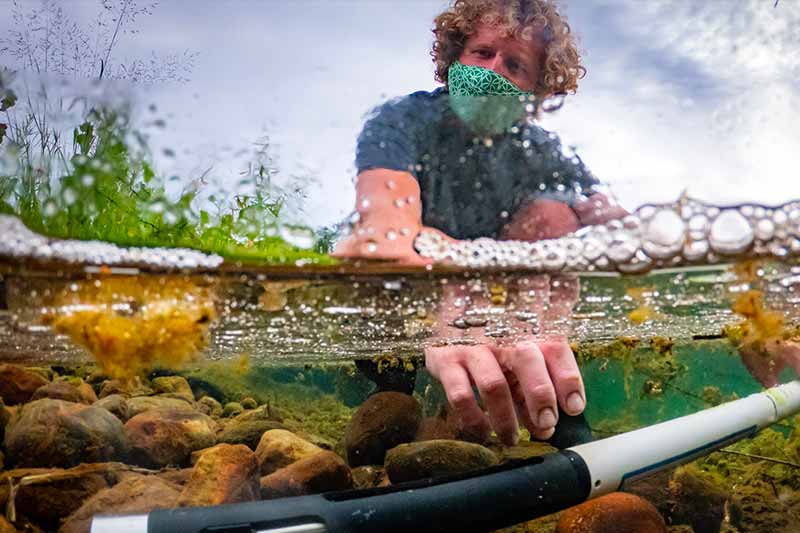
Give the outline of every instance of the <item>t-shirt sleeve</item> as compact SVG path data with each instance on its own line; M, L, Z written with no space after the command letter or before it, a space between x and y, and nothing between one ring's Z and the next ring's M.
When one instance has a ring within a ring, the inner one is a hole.
M546 198L564 202L571 206L576 202L587 198L603 187L601 183L573 150L565 148L557 135L540 128L534 128L528 133L526 140L528 144L527 156L531 164L534 175L530 177L532 182L536 184L533 190L528 190L523 201L535 198Z
M356 164L357 172L378 168L410 172L416 176L415 168L419 160L418 151L418 130L424 118L424 99L415 93L400 99L392 100L376 108L370 113L358 138L356 149Z

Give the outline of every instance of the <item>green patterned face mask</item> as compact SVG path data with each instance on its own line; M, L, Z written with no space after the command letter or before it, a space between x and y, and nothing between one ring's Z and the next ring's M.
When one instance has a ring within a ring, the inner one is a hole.
M503 76L489 69L475 66L468 66L456 61L450 66L448 74L448 87L451 107L457 115L477 133L487 135L494 135L503 133L526 114L525 107L532 93L524 91Z

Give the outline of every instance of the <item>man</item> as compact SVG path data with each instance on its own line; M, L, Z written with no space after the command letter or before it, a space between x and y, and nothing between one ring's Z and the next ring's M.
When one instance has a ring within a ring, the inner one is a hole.
M413 247L414 238L423 230L441 232L449 239L493 238L535 240L561 236L588 224L599 223L625 214L595 190L600 185L576 155L565 154L556 136L540 128L534 121L545 99L577 90L577 81L585 72L569 27L551 0L458 0L435 20L433 53L437 80L446 85L432 92L419 92L381 106L367 122L359 138L357 152L357 221L350 236L336 247L337 256L393 259L408 264L426 264ZM539 439L551 437L558 419L558 405L569 415L579 415L585 407L585 394L576 361L564 337L542 343L531 337L503 347L485 339L476 344L426 348L426 367L444 386L449 401L465 428L485 435L491 426L505 443L515 443L519 419ZM473 395L472 384L476 385L489 414L488 419ZM556 287L555 293L574 293L574 287ZM451 292L448 303L459 297Z

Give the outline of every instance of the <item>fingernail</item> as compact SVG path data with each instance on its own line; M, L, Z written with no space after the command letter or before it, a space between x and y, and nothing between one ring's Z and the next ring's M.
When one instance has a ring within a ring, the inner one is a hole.
M555 426L556 422L556 417L553 409L549 408L543 408L539 413L538 424L541 429L546 429Z
M568 396L567 401L567 408L571 414L576 415L583 411L585 403L581 394L577 392L573 392Z

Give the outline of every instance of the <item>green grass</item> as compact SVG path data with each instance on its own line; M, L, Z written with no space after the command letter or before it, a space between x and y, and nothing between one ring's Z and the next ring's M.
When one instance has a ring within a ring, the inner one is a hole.
M272 264L293 264L301 260L304 264L330 264L335 261L325 253L329 248L331 238L319 240L309 228L283 225L281 214L286 198L270 194L269 188L263 186L269 170L262 167L252 177L257 191L251 196L236 196L232 205L217 203L214 215L198 206L198 191L182 193L179 198L169 198L165 192L164 180L157 175L149 158L144 138L130 127L127 114L118 110L94 108L87 113L86 120L73 130L70 142L64 142L63 135L43 149L44 143L36 143L36 130L0 122L0 155L16 164L4 166L15 170L0 174L0 213L16 215L32 230L51 237L70 239L107 241L123 246L162 247L184 247L221 255L227 259ZM18 102L12 90L0 86L0 109L10 119L8 111ZM280 236L288 234L298 234L310 246L298 247ZM36 117L28 114L28 123L35 123Z

